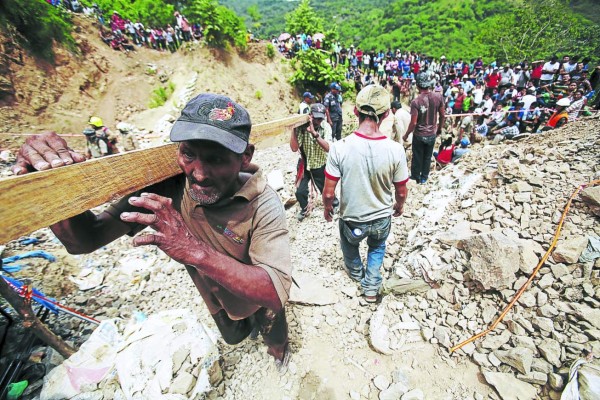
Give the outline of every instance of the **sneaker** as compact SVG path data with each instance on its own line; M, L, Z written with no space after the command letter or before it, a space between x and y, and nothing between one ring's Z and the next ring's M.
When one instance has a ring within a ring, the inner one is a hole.
M299 211L297 215L297 218L299 222L301 222L305 219L306 215L305 212L301 211Z
M428 179L425 178L421 179L421 180L420 184L424 184L428 181L426 180Z
M376 295L371 296L367 295L365 295L364 298L367 303L376 303L378 299L378 296Z

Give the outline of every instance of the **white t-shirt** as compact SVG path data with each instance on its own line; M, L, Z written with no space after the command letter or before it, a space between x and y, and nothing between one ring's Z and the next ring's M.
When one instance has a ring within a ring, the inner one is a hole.
M483 96L484 92L483 89L479 88L478 90L477 88L473 90L474 102L477 105L481 104L481 103L483 100Z
M376 138L369 138L355 132L342 140L334 143L330 146L326 165L325 174L327 178L341 182L340 214L343 221L366 222L390 216L392 212L394 200L394 183L407 182L409 177L405 152L402 144L395 142L384 136Z
M488 114L492 112L494 103L492 99L490 98L487 100L486 100L483 106L483 112L484 114Z
M524 96L523 96L521 101L524 103L523 109L525 110L529 110L531 104L537 100L536 96L534 95L528 94Z
M550 61L545 63L543 67L543 71L553 71L553 73L549 74L542 74L540 79L546 81L553 80L554 74L558 72L558 69L560 64L556 61L553 65Z

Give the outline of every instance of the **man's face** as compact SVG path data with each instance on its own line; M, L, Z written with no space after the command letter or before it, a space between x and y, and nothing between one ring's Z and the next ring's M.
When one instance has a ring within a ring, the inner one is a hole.
M569 62L570 58L569 56L564 56L563 58L563 62Z
M323 118L315 118L313 115L312 119L312 123L314 128L316 129L320 128L321 125L324 120Z
M574 93L574 96L575 100L578 100L582 98L582 93L578 91Z
M572 91L576 90L577 88L577 84L573 82L574 83L570 83L569 86L569 90Z
M212 141L200 140L181 141L178 151L177 162L187 179L189 186L189 193L193 200L202 205L214 204L221 199L234 193L239 189L239 172L248 166L252 158L254 147L250 144L243 154L239 155Z

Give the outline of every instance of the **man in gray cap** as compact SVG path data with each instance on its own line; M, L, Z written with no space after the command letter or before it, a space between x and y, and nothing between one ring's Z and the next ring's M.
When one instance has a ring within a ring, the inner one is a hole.
M341 188L339 230L345 269L349 276L360 284L367 303L376 303L382 284L381 270L385 253L386 241L391 229L391 216L401 216L407 195L408 173L403 145L386 137L379 129L381 121L388 115L390 108L390 95L386 89L378 85L369 85L360 91L357 97L354 112L360 124L355 132L330 147L325 172L326 179L323 194L324 216L327 221L332 221L336 185L340 182ZM367 240L368 249L366 264L362 261L359 249L360 241Z
M149 225L154 231L133 238L133 246L155 245L174 260L185 266L226 342L230 344L239 343L253 332L260 331L271 355L279 367L285 366L289 358L288 331L284 308L291 285L291 265L288 234L283 206L274 190L269 187L259 168L251 163L255 147L248 143L251 127L250 117L244 108L225 96L202 93L187 104L171 130L171 140L178 143L177 161L183 173L125 197L97 215L90 211L57 223L50 227L71 254L89 253L126 234L133 236ZM42 170L83 161L83 157L68 148L66 142L53 132L29 138L21 148L13 172L18 175L33 170Z
M290 147L293 152L299 151L301 155L301 159L298 167L297 189L295 194L301 209L296 217L301 221L307 216L308 209L309 185L311 181L322 194L325 178L324 171L330 144L332 141L332 127L326 122L325 105L317 103L310 106L309 121L307 124L294 129L290 139Z

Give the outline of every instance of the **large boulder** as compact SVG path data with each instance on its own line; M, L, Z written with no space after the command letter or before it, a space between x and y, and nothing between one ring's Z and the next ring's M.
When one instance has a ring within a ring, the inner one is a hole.
M537 396L537 389L532 385L515 378L512 374L487 371L483 371L483 375L488 383L495 387L502 400L534 400Z
M528 274L534 268L538 261L534 248L528 241L517 239L512 239L499 232L492 232L468 237L457 241L457 247L470 254L470 260L467 267L473 281L477 282L486 290L494 289L499 290L511 287L515 280L515 273L520 270Z

